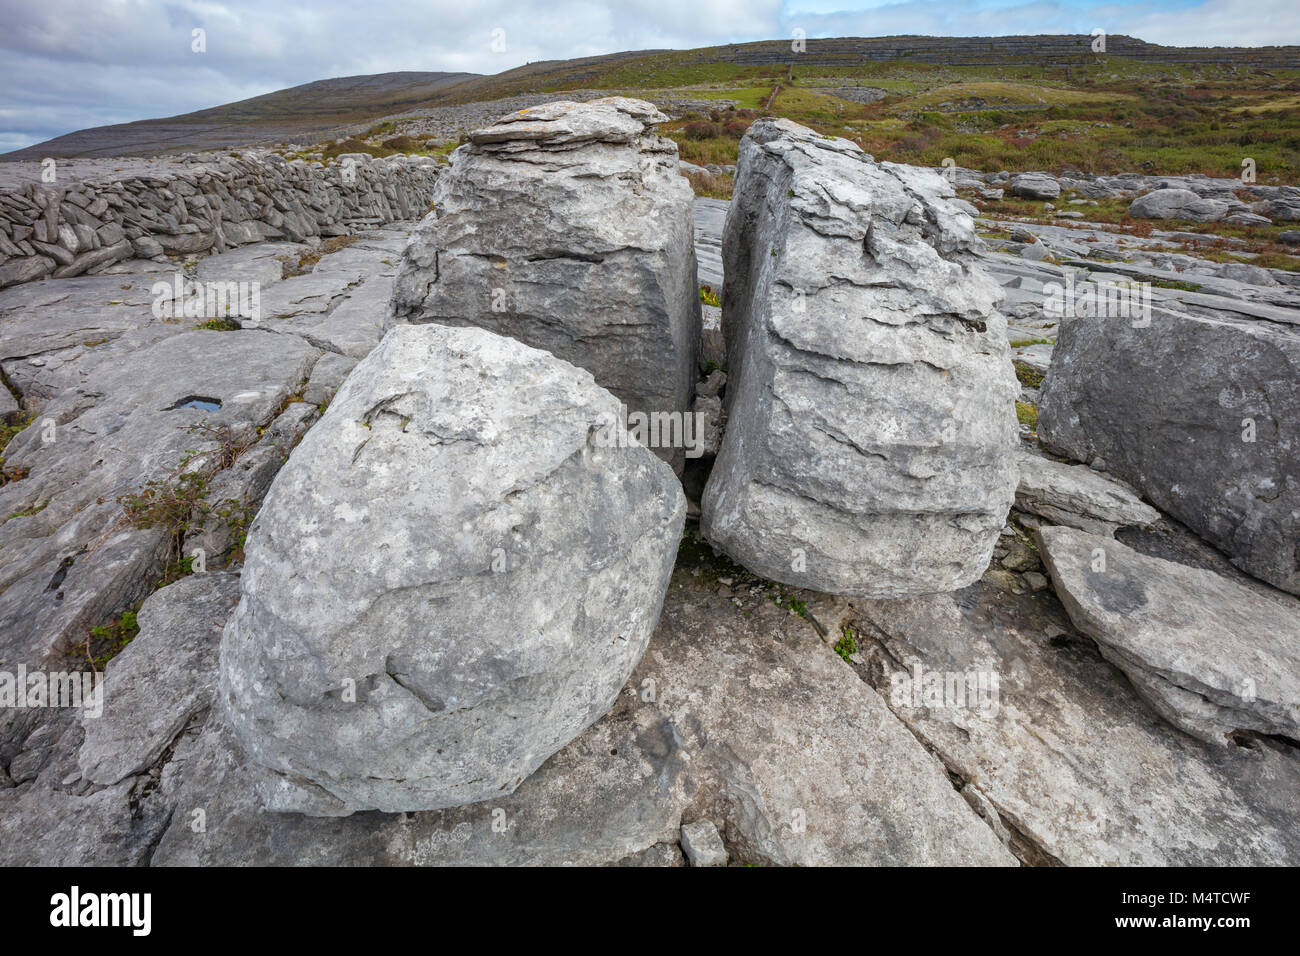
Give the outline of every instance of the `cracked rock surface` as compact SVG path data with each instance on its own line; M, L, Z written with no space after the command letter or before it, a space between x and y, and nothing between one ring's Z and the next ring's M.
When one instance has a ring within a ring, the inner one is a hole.
M855 602L865 661L855 669L882 693L891 709L959 781L978 790L1011 834L1011 846L1022 860L1032 865L1275 865L1292 863L1300 853L1300 764L1291 745L1263 737L1232 748L1206 743L1175 730L1138 695L1123 673L1105 660L1091 640L1079 633L1050 591L1018 597L1004 589L991 572L965 591L892 600ZM895 692L894 674L916 675L915 667L936 675L999 674L997 706L982 710Z

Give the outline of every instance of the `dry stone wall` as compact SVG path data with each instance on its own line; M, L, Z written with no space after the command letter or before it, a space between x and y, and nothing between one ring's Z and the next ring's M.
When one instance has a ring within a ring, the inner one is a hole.
M418 217L428 210L439 170L430 158L399 156L376 160L365 154L348 155L328 166L263 154L183 167L174 171L61 181L55 166L55 182L21 182L0 186L0 287L50 276L57 278L96 273L123 259L208 253L267 239L301 241L307 237L345 234L359 227Z

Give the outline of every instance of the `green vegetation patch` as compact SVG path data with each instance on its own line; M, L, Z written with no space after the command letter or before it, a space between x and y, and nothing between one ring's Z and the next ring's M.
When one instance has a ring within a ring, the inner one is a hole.
M84 645L85 656L95 670L102 672L108 662L125 648L139 632L139 628L136 610L127 610L106 625L92 627Z
M857 653L858 649L855 632L851 625L845 624L842 630L842 634L834 647L835 652L847 663L852 663L851 656Z
M1017 401L1015 404L1018 423L1030 426L1036 432L1038 416L1038 410L1035 405L1028 403Z

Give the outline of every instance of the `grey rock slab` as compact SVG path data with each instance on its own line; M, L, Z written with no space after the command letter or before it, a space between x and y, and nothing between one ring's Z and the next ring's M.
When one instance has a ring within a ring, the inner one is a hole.
M1262 268L1244 263L1225 263L1217 270L1216 275L1245 284L1269 287L1278 285L1267 269Z
M1231 747L1228 735L1240 730L1300 738L1300 600L1282 594L1272 600L1212 572L1145 555L1117 542L1072 529L1045 526L1036 535L1057 592L1076 627L1097 641L1103 655L1128 675L1139 692L1171 723L1208 742Z
M39 255L34 255L9 260L0 265L0 287L29 282L53 271L56 265L55 260L47 256Z
M720 293L724 278L723 270L722 239L729 201L697 196L693 205L693 217L698 280L700 284L709 286Z
M83 797L39 785L16 789L0 790L0 861L6 866L121 867L147 865L157 841L168 827L168 814L154 810L136 816L129 801L143 781L134 779Z
M276 284L261 294L261 312L264 320L280 319L303 315L324 314L343 300L351 286L360 284L364 278L360 271L324 270L296 276Z
M613 711L545 762L513 792L488 802L437 811L404 814L360 813L338 819L266 811L255 792L254 777L235 740L219 722L207 725L201 736L181 747L165 770L162 789L176 807L173 822L159 844L153 865L180 866L207 865L596 865L616 862L656 844L677 842L683 809L688 800L685 759L677 730L651 707L633 705L633 695L621 695ZM197 808L206 811L207 832L195 834L188 824Z
M139 632L123 651L109 662L100 690L103 711L97 716L82 715L85 738L78 757L84 779L108 787L151 767L194 715L210 707L215 695L217 663L221 632L239 597L238 575L218 571L192 574L154 593L145 601L138 614Z
M199 261L195 269L196 278L201 281L242 282L258 282L263 287L274 285L282 280L284 267L283 257L299 257L308 247L292 243L258 242L240 248L205 257Z
M424 219L404 254L393 295L391 322L479 326L517 339L588 370L635 413L683 413L689 410L699 345L700 322L690 184L678 174L676 145L654 133L651 124L667 119L650 104L616 97L584 103L560 102L514 113L471 135L471 143L452 153L450 169L438 180L434 213ZM681 448L659 447L655 451L679 468L683 460Z
M210 506L198 521L192 522L185 538L185 551L191 555L194 548L202 548L208 569L226 567L236 556L237 534L242 536L261 503L274 477L299 439L319 416L319 408L304 401L291 401L286 409L264 428L256 444L238 457L229 468L219 472L208 482L206 498Z
M1147 500L1229 554L1238 567L1282 589L1300 594L1300 445L1290 435L1286 424L1300 419L1300 327L1218 313L1207 317L1154 308L1148 326L1121 317L1080 317L1062 323L1040 399L1038 433L1048 451L1078 461L1106 460L1107 470L1136 489Z
M610 865L622 867L683 867L687 865L680 846L675 843L658 843L618 861Z
M1204 198L1187 189L1172 188L1155 190L1133 200L1129 208L1129 215L1138 218L1174 219L1204 222L1215 222L1225 217L1231 208L1229 203L1220 200Z
M722 331L720 307L702 304L701 309L701 344L699 364L702 371L712 368L716 369L724 367L727 360L725 339Z
M858 601L860 644L872 658L859 672L878 689L893 711L957 777L979 790L1011 832L1017 855L1028 862L1074 865L1294 865L1300 856L1300 765L1291 747L1265 740L1254 747L1225 748L1204 743L1173 728L1141 699L1123 673L1101 657L1092 641L1077 634L1061 606L1045 594L1016 597L986 579L961 592L889 601ZM982 675L998 677L997 708L960 707L941 695L944 706L928 706L911 695L917 665L922 675Z
M1279 311L1293 310L1298 303L1296 296L1285 290L1243 281L1233 277L1242 273L1224 273L1216 266L1216 274L1189 276L1183 272L1135 263L1108 262L1100 265L1085 259L1067 259L1064 264L1091 269L1093 281L1101 278L1101 271L1144 280L1169 284L1181 282L1197 286L1193 291L1162 286L1151 291L1160 295L1194 303L1207 303L1222 302L1222 307L1232 309L1234 304L1231 300L1250 300L1243 304L1248 307L1256 303L1267 303L1282 307ZM1300 314L1296 314L1294 320L1300 322ZM1260 317L1268 317L1266 311Z
M1015 865L1015 860L955 790L942 765L890 713L885 701L842 661L807 620L776 604L768 593L720 593L716 583L681 566L674 575L658 632L628 686L641 695L653 694L654 704L682 734L699 789L692 803L697 819L709 819L722 829L732 862L784 865ZM831 627L836 615L819 607L838 603L824 595L808 596Z
M8 387L0 387L0 421L11 421L21 410L19 403Z
M1049 174L1038 172L1029 172L1015 175L1010 179L1009 188L1014 195L1033 199L1056 199L1060 194L1061 188L1056 179Z
M312 369L311 375L303 395L306 402L316 405L324 404L332 397L348 374L357 363L357 359L347 356L328 352L320 358Z
M1159 512L1145 503L1120 482L1103 477L1085 465L1059 462L1040 455L1022 451L1018 456L1020 477L1016 492L1016 508L1045 518L1052 522L1112 538L1116 527L1127 525L1149 526L1160 519Z
M347 288L327 313L305 313L266 326L275 331L298 335L316 347L358 360L365 357L378 343L383 334L384 319L394 282L392 277L378 275L369 277L360 285Z
M995 309L1001 290L973 259L973 221L946 201L952 187L933 171L876 163L851 142L821 136L784 119L752 125L742 144L735 194L728 216L723 317L728 349L727 430L702 503L702 530L709 542L758 575L793 585L844 594L890 596L962 587L983 572L1014 495L1015 397L1019 390L1011 364L1005 318Z
M83 277L11 287L0 293L0 360L10 360L113 338L125 332L160 323L151 312L155 297L150 290L154 281L171 281L169 273L146 277Z
M267 771L263 794L270 809L340 816L360 810L429 810L486 800L512 791L543 761L606 712L641 654L656 621L684 519L685 499L669 468L642 447L601 444L601 421L616 422L619 403L586 373L544 352L480 329L426 325L396 327L355 370L277 476L248 535L241 602L222 642L222 700L225 716L255 763Z

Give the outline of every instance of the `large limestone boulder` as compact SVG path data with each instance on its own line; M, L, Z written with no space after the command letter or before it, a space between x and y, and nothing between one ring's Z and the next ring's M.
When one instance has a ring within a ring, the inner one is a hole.
M467 145L455 151L437 187L433 213L425 218L406 251L393 292L389 324L432 322L452 326L474 325L510 336L588 370L635 413L684 413L690 410L700 325L690 186L678 172L676 144L653 133L652 124L668 119L648 102L616 97L583 103L557 102L507 115L489 127L473 132ZM657 447L661 456L679 466L684 458L680 440L675 447Z
M1154 190L1137 198L1130 204L1129 215L1138 218L1173 219L1203 222L1215 222L1224 218L1231 207L1228 202L1210 198L1203 198L1191 190L1176 188Z
M222 637L220 695L226 719L253 763L266 770L260 788L268 809L334 816L372 808L391 812L456 806L510 793L546 759L607 712L642 653L657 620L683 526L686 502L670 468L641 446L612 447L598 436L619 405L588 373L508 338L477 329L404 325L391 331L354 372L280 472L249 534L240 605Z
M1136 488L1147 500L1226 552L1239 568L1280 588L1300 594L1300 444L1293 436L1294 423L1300 420L1300 326L1225 313L1192 314L1153 308L1149 323L1127 317L1086 316L1063 323L1041 391L1038 424L1039 438L1050 451L1080 461L1104 460L1107 470Z
M1059 182L1049 174L1041 172L1029 172L1015 175L1010 181L1010 189L1014 195L1025 198L1044 200L1058 199L1061 189Z
M1014 398L1018 388L1009 357L1005 320L996 310L999 288L972 260L973 220L949 204L952 188L934 172L875 161L850 142L822 136L786 120L756 122L741 144L738 179L726 229L724 311L729 370L727 431L702 503L702 528L710 542L753 571L778 581L835 593L887 597L960 588L976 580L985 568L1014 496L1016 483Z

